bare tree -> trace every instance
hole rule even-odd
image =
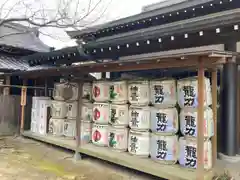
[[[103,16],[106,11],[112,0],[1,0],[0,5],[0,26],[1,26],[7,23],[16,22],[30,27],[43,28],[50,27],[66,29],[77,29],[85,27],[91,25],[97,21]],[[0,36],[1,39],[1,33]]]

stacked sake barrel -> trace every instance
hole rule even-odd
[[[63,131],[63,135],[67,138],[72,139],[74,139],[76,134],[76,121],[78,109],[78,102],[79,96],[78,91],[79,87],[77,83],[74,83],[70,82],[72,83],[67,83],[65,89],[66,89],[64,93],[67,110],[66,118],[64,121]]]
[[[151,130],[150,153],[151,159],[157,162],[165,164],[175,164],[178,159],[179,145],[177,133],[179,129],[179,125],[178,112],[176,108],[177,98],[176,81],[172,79],[167,80],[166,78],[162,80],[154,80],[150,81],[151,102],[153,106],[151,109]]]
[[[53,99],[51,106],[51,118],[49,122],[48,133],[53,135],[56,136],[63,136],[64,134],[64,127],[65,119],[67,115],[67,105],[65,101],[66,96],[65,95],[65,88],[68,88],[64,82],[59,82],[61,83],[56,83],[54,84]]]
[[[128,109],[129,111],[128,98],[128,90],[127,81],[122,80],[118,81],[111,82],[110,89],[110,97],[111,107],[110,105],[111,112],[109,120],[108,134],[108,138],[109,142],[108,143],[108,147],[114,150],[122,152],[127,151],[128,145],[128,137],[129,129],[128,127],[129,123],[128,118],[129,114]]]
[[[85,83],[83,84],[82,95],[82,100],[81,117],[81,131],[80,129],[81,135],[81,144],[87,144],[91,141],[92,131],[93,110],[92,97],[92,84],[90,83]]]
[[[32,101],[31,118],[31,132],[40,134],[42,135],[46,135],[47,131],[48,112],[48,108],[50,108],[51,104],[51,102],[50,97],[38,97],[34,96],[33,98],[32,96]]]
[[[128,146],[128,152],[133,155],[135,155],[141,157],[149,157],[150,145],[150,135],[149,131],[150,127],[150,109],[149,105],[150,97],[149,85],[149,81],[145,80],[138,80],[134,81],[129,81],[128,84],[128,98],[130,105],[131,103],[129,110],[129,127],[131,128],[129,133]]]
[[[110,86],[110,82],[106,81],[95,81],[94,83],[93,81],[92,92],[93,100],[95,101],[93,105],[93,118],[92,139],[92,143],[98,146],[102,146],[107,147],[108,145],[108,124],[110,120],[110,105],[109,100]]]
[[[179,80],[177,84],[178,94],[178,103],[181,109],[180,116],[180,130],[184,137],[181,137],[179,141],[180,143],[180,148],[179,163],[183,166],[189,168],[196,168],[197,164],[197,144],[198,114],[197,110],[198,106],[198,82],[196,77],[193,77]],[[211,90],[210,81],[207,77],[204,80],[205,87],[204,85],[204,135],[205,139],[204,144],[204,168],[209,170],[212,166],[212,147],[210,139],[214,134],[213,125],[213,116],[212,109],[209,107],[212,103]]]

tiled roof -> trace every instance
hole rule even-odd
[[[36,52],[48,52],[50,51],[50,47],[46,45],[39,39],[38,34],[39,33],[37,29],[29,28],[19,24],[12,23],[8,23],[1,26],[0,27],[0,44],[29,50]]]
[[[45,65],[30,67],[28,64],[27,60],[25,60],[19,57],[8,56],[4,55],[0,55],[0,70],[4,70],[17,71],[19,70],[24,71],[37,70],[42,69],[46,69],[50,67],[46,65]]]

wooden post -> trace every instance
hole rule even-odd
[[[37,89],[34,89],[34,96],[37,96]],[[34,82],[34,86],[37,86],[37,79],[35,79]]]
[[[217,99],[217,68],[214,68],[211,75],[212,79],[212,109],[213,113],[214,129],[214,136],[212,138],[212,162],[214,168],[216,162],[217,156],[217,102],[218,104]]]
[[[10,93],[10,87],[5,87],[3,91],[4,96],[5,95],[9,95]],[[11,79],[10,81],[11,77],[10,76],[6,76],[5,81],[6,81],[5,84],[7,85],[11,85],[11,81],[10,83]]]
[[[46,78],[45,82],[44,91],[44,96],[48,96],[48,82]]]
[[[27,83],[25,79],[23,81],[23,85],[21,89],[21,119],[20,128],[20,132],[21,134],[24,130],[24,127],[25,113],[26,100],[27,94],[27,87],[25,86],[26,84]]]
[[[79,147],[81,146],[81,123],[82,125],[81,121],[82,105],[82,94],[83,82],[79,82],[78,93],[78,108],[76,122],[76,145],[75,156],[75,160],[80,160],[81,158],[79,151]]]
[[[197,133],[197,179],[199,180],[203,180],[204,176],[204,91],[205,93],[204,74],[203,61],[200,57],[199,63],[198,76],[198,110]]]

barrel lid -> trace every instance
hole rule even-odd
[[[99,102],[94,102],[93,105],[105,105],[110,106],[110,104],[109,103]]]
[[[131,134],[142,135],[146,136],[150,136],[150,132],[148,131],[139,131],[131,129],[130,132]]]
[[[150,80],[150,83],[163,82],[163,81],[168,82],[176,82],[176,79],[172,78],[169,78],[165,77],[163,78],[158,78]]]
[[[130,105],[130,109],[141,110],[150,110],[151,108],[152,107],[146,106],[140,106],[134,105]]]
[[[139,78],[132,80],[128,81],[128,84],[144,84],[142,83],[146,84],[149,84],[149,80],[146,78]]]

